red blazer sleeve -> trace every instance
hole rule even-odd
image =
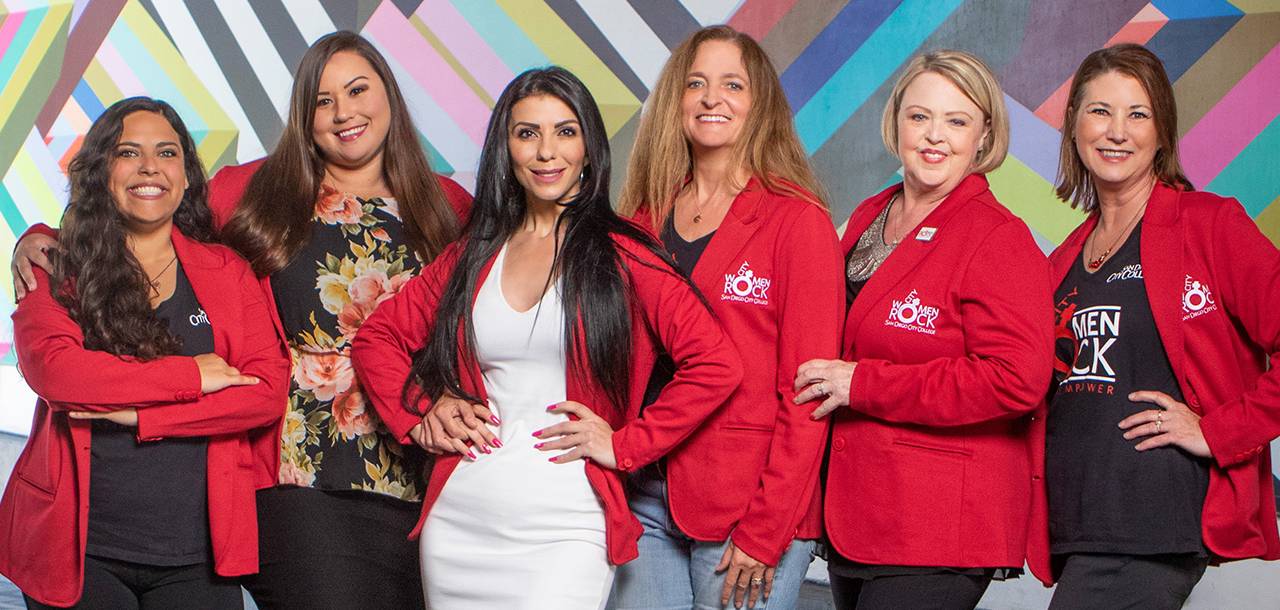
[[[440,297],[461,252],[462,242],[455,242],[430,264],[416,277],[407,282],[395,296],[379,305],[373,314],[366,319],[352,343],[352,361],[364,392],[394,437],[404,444],[412,442],[407,433],[422,419],[407,412],[402,405],[403,387],[411,372],[412,354],[426,346]]]
[[[943,357],[921,364],[898,364],[878,359],[864,359],[857,362],[850,390],[850,405],[853,409],[890,422],[940,426],[960,426],[1019,415],[1032,411],[1043,397],[1051,378],[1053,335],[1052,298],[1047,261],[1022,222],[1011,218],[991,231],[969,261],[959,292],[960,318],[963,325],[966,357]]]
[[[778,243],[779,268],[784,273],[778,319],[777,416],[771,443],[759,487],[731,536],[735,544],[752,557],[769,565],[776,565],[795,535],[795,527],[805,515],[817,486],[819,465],[826,442],[827,420],[813,421],[809,415],[823,401],[817,400],[798,405],[794,404],[794,378],[799,365],[812,359],[834,359],[839,357],[841,328],[844,317],[843,259],[830,218],[815,206],[810,205]]]
[[[629,422],[614,433],[612,442],[619,470],[629,472],[655,461],[681,442],[702,424],[704,420],[724,403],[741,382],[743,370],[736,348],[725,335],[709,309],[696,294],[695,289],[681,278],[654,254],[636,244],[619,244],[620,253],[630,276],[634,315],[640,315],[677,366],[674,378],[663,390],[657,400],[645,408],[642,416]]]
[[[220,170],[208,181],[208,204],[212,212],[215,229],[220,231],[230,219],[238,205],[251,178],[263,162],[259,160],[241,165],[224,167]]]
[[[461,223],[465,224],[469,217],[470,210],[473,200],[473,196],[461,186],[451,179],[442,175],[437,175],[437,179],[442,189],[449,204],[454,211]]]
[[[79,326],[53,297],[50,277],[42,269],[34,268],[39,288],[20,301],[13,315],[14,340],[19,368],[31,389],[57,410],[92,410],[107,411],[165,403],[194,401],[201,396],[201,382],[198,367],[192,357],[168,356],[145,362],[84,348],[84,336]]]
[[[227,361],[242,373],[260,379],[257,385],[228,387],[201,397],[196,404],[162,404],[138,411],[138,440],[156,440],[166,437],[198,437],[239,432],[269,425],[282,416],[289,383],[290,360],[272,322],[271,311],[257,279],[246,263],[239,263],[239,278],[236,283],[241,289],[239,306],[243,309],[242,322],[244,327],[240,332],[241,343],[236,350],[234,359]]]
[[[1261,232],[1237,201],[1231,200],[1222,204],[1215,218],[1209,243],[1214,276],[1220,278],[1218,292],[1230,317],[1269,360],[1269,369],[1257,379],[1256,385],[1238,398],[1207,413],[1200,421],[1201,428],[1215,461],[1224,468],[1251,460],[1280,434],[1280,316],[1276,312],[1276,303],[1280,303],[1280,252]]]

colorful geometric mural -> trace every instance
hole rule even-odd
[[[880,113],[897,71],[921,49],[948,47],[975,51],[993,65],[1005,89],[1014,132],[1009,160],[990,177],[998,197],[1032,226],[1046,249],[1062,238],[1080,218],[1051,196],[1056,171],[1059,123],[1070,77],[1080,59],[1097,47],[1124,41],[1145,43],[1165,60],[1178,97],[1185,168],[1196,186],[1239,198],[1273,241],[1280,237],[1280,0],[148,0],[0,0],[0,251],[10,252],[16,237],[34,222],[56,223],[66,196],[65,166],[88,126],[104,107],[124,96],[147,94],[168,100],[181,113],[196,137],[207,168],[259,158],[281,132],[292,70],[311,41],[338,28],[361,31],[386,54],[409,101],[424,142],[438,170],[471,184],[489,111],[506,81],[525,68],[556,62],[582,76],[601,105],[614,148],[619,183],[644,100],[668,54],[688,33],[705,24],[728,23],[760,39],[780,70],[802,139],[830,193],[837,224],[857,202],[893,180],[900,167],[879,142]],[[8,304],[1,307],[0,352],[9,353]],[[7,263],[0,272],[0,285],[11,291]]]

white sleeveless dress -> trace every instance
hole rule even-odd
[[[608,599],[614,569],[607,561],[603,507],[587,481],[583,460],[561,465],[548,460],[559,453],[535,450],[532,432],[568,420],[564,415],[547,413],[546,408],[567,398],[562,309],[557,286],[547,291],[538,305],[525,312],[514,311],[500,290],[506,248],[504,244],[478,294],[473,311],[478,359],[491,405],[501,422],[496,434],[504,446],[487,455],[477,451],[478,461],[462,460],[450,476],[428,517],[419,540],[426,605],[433,610],[478,609],[601,609]]]

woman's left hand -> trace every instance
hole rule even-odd
[[[570,450],[566,453],[550,458],[550,461],[563,464],[584,458],[589,459],[608,469],[616,469],[616,458],[614,454],[612,442],[613,430],[606,421],[583,404],[573,401],[565,401],[551,406],[548,411],[554,413],[570,414],[577,417],[576,421],[562,422],[534,432],[533,436],[543,441],[534,446],[541,451]]]
[[[1128,398],[1134,402],[1147,402],[1157,404],[1162,409],[1149,409],[1127,417],[1119,423],[1119,427],[1125,430],[1124,438],[1130,440],[1144,436],[1149,437],[1136,445],[1135,450],[1144,451],[1168,445],[1174,445],[1196,456],[1206,458],[1213,457],[1200,427],[1200,416],[1184,404],[1159,391],[1138,391],[1129,394]]]
[[[732,596],[736,608],[741,608],[745,599],[748,608],[754,607],[758,598],[762,596],[766,602],[770,595],[776,569],[756,560],[739,548],[730,539],[720,562],[715,569],[717,573],[726,571],[721,600],[721,607],[727,606]]]
[[[138,424],[138,417],[136,409],[132,408],[128,408],[115,411],[107,412],[88,412],[72,411],[67,414],[71,419],[88,420],[98,419],[110,421],[123,426],[136,427]]]
[[[820,419],[836,409],[849,404],[851,381],[857,363],[838,360],[813,359],[798,366],[793,390],[798,392],[792,401],[797,405],[825,396],[825,400],[811,414],[812,420]]]

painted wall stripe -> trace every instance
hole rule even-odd
[[[427,92],[415,80],[408,78],[397,78],[416,128],[425,136],[453,168],[474,168],[478,162],[480,147],[471,137],[452,121],[443,119],[447,114]],[[397,74],[406,74],[407,70],[401,63],[399,59],[381,46],[379,39],[371,37],[371,41],[377,46],[387,59],[388,63]]]
[[[822,87],[796,115],[796,126],[807,151],[811,153],[819,148],[835,131],[918,47],[961,4],[961,0],[905,0],[885,21],[884,26],[877,30],[836,72],[828,83]]]
[[[454,8],[463,16],[509,68],[513,74],[521,72],[530,67],[544,65],[551,62],[546,55],[502,9],[495,0],[451,0]]]
[[[873,3],[851,3],[847,4],[780,77],[789,101],[793,108],[801,108],[821,88],[836,71],[892,13],[894,6],[888,2]]]
[[[643,99],[648,93],[648,89],[613,45],[612,41],[604,35],[597,25],[575,0],[545,0],[547,5],[567,27],[571,29],[596,58],[638,99]]]
[[[1055,182],[1059,162],[1058,145],[1061,137],[1060,132],[1042,121],[1019,102],[1006,94],[1004,99],[1009,117],[1011,132],[1009,154],[1015,157],[1049,184]]]
[[[677,0],[628,0],[629,4],[668,48],[673,50],[690,34],[701,27],[701,23]]]
[[[283,5],[289,13],[294,23],[309,46],[324,35],[336,31],[337,28],[317,0],[282,0]]]
[[[278,116],[285,116],[289,97],[292,75],[277,53],[261,23],[257,20],[246,0],[214,0],[215,4],[227,23],[236,25],[230,31],[246,57],[253,58],[249,65],[263,86],[275,109]]]
[[[1276,151],[1280,150],[1280,117],[1275,117],[1264,130],[1256,136],[1214,180],[1203,186],[1201,182],[1192,181],[1196,186],[1215,193],[1236,197],[1251,215],[1257,215],[1273,201],[1280,192],[1280,165],[1276,158]]]
[[[630,5],[606,0],[578,0],[578,3],[607,39],[611,41],[631,69],[640,80],[645,90],[641,96],[654,86],[661,70],[671,52]]]
[[[461,53],[455,53],[454,57],[483,88],[491,98],[496,99],[506,85],[515,75],[512,71],[456,8],[449,2],[434,1],[421,4],[415,13],[426,27],[449,49],[466,49]]]
[[[1249,71],[1239,83],[1182,138],[1180,148],[1185,171],[1194,184],[1207,184],[1280,113],[1280,97],[1277,93],[1277,85],[1280,81],[1280,43]]]

